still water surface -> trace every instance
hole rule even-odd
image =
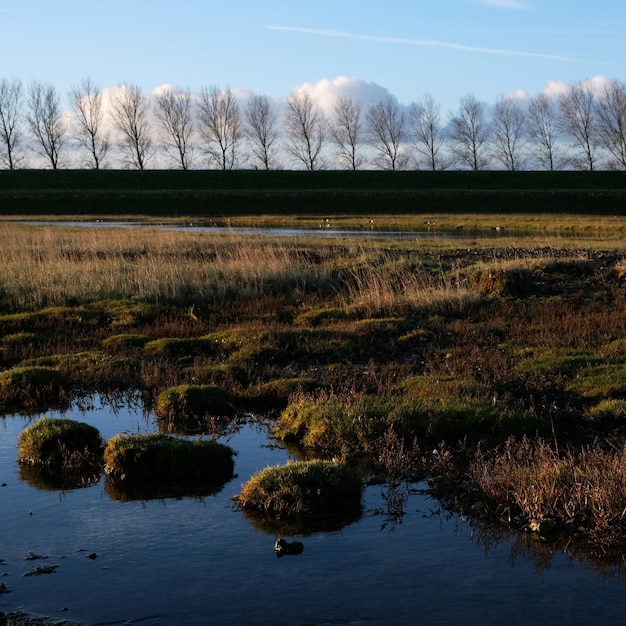
[[[0,518],[0,579],[11,591],[0,596],[0,613],[19,609],[90,624],[238,624],[312,625],[335,624],[565,624],[620,623],[626,610],[626,584],[616,567],[601,575],[586,564],[573,562],[559,552],[542,565],[512,537],[492,540],[458,516],[438,513],[438,503],[416,488],[407,503],[401,523],[384,525],[382,486],[368,486],[364,493],[364,517],[337,532],[288,537],[304,542],[304,554],[277,558],[273,549],[275,537],[257,530],[232,505],[231,498],[252,473],[266,466],[284,462],[290,458],[285,450],[270,444],[264,427],[253,422],[221,440],[237,450],[235,476],[217,496],[121,502],[110,499],[103,480],[90,487],[63,492],[41,490],[21,480],[16,459],[16,439],[33,418],[13,416],[0,419]],[[106,439],[120,432],[150,432],[156,430],[153,417],[127,405],[116,410],[96,399],[93,406],[64,414],[97,426]],[[53,574],[23,577],[35,565],[59,565]],[[29,551],[49,558],[37,561],[24,560]]]

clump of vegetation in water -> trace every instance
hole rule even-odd
[[[18,454],[18,460],[21,464],[54,469],[75,470],[99,466],[102,462],[103,440],[98,430],[91,425],[62,418],[53,418],[45,417],[36,422],[19,435]]]
[[[111,478],[122,481],[133,481],[145,479],[160,480],[168,480],[182,478],[216,480],[223,480],[231,477],[234,469],[233,450],[229,447],[212,440],[198,440],[190,441],[170,435],[154,434],[131,435],[119,434],[108,441],[104,451],[104,471]]]
[[[216,386],[192,385],[181,385],[164,391],[157,397],[156,412],[157,418],[168,432],[203,432],[207,423],[207,418],[232,416],[234,412],[233,398],[230,393]]]
[[[244,511],[248,510],[280,516],[323,516],[348,514],[361,507],[362,480],[357,472],[349,465],[332,461],[315,460],[289,463],[285,465],[266,468],[253,476],[242,488],[241,493],[234,499]]]

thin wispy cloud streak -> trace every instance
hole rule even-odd
[[[268,26],[269,30],[300,33],[326,37],[349,39],[423,47],[441,48],[499,56],[516,56],[577,63],[588,63],[588,61],[571,57],[536,52],[472,46],[451,42],[435,40],[391,37],[361,34],[342,31],[285,26]]]
[[[528,5],[518,0],[477,0],[479,4],[490,6],[497,8],[512,9],[517,10],[521,10],[525,11],[530,9]]]

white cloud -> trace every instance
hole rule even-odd
[[[509,99],[517,101],[518,103],[524,101],[529,100],[530,96],[526,90],[520,88],[512,92],[508,93],[505,97]]]
[[[582,59],[576,59],[571,57],[527,51],[473,46],[447,41],[412,38],[405,38],[371,35],[324,29],[284,26],[268,26],[269,30],[300,33],[324,37],[340,38],[391,44],[423,47],[453,49],[458,51],[500,56],[516,56],[577,63],[586,62]]]
[[[569,90],[569,85],[563,81],[557,80],[552,80],[547,83],[545,88],[540,92],[550,98],[556,99]]]
[[[348,77],[338,77],[334,79],[323,79],[315,83],[305,83],[295,88],[307,91],[326,113],[332,113],[339,97],[348,97],[360,101],[365,109],[372,104],[390,97],[394,97],[387,89],[375,83]]]

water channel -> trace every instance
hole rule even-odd
[[[68,490],[46,489],[21,477],[16,448],[18,434],[35,418],[15,415],[0,418],[0,581],[8,592],[0,594],[0,613],[21,610],[89,624],[260,624],[293,625],[358,624],[526,624],[535,622],[557,624],[620,623],[626,606],[626,583],[617,564],[601,571],[562,553],[531,548],[518,536],[494,535],[460,516],[443,512],[418,483],[413,486],[402,517],[389,518],[384,498],[385,484],[365,487],[362,518],[335,531],[305,533],[285,538],[304,542],[303,554],[278,558],[273,550],[275,537],[252,525],[230,500],[254,471],[289,460],[289,453],[270,439],[262,422],[250,419],[219,439],[237,450],[235,476],[217,495],[123,500],[108,492],[105,477],[89,487]],[[136,404],[114,406],[96,396],[62,415],[95,425],[106,439],[120,432],[152,432],[157,428],[153,417]],[[34,566],[57,566],[51,574],[25,576]],[[30,552],[44,558],[27,561]]]

